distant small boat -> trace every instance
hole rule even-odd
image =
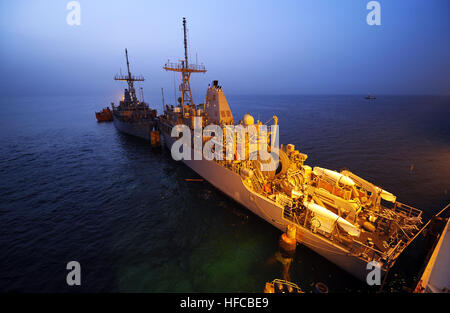
[[[377,98],[369,94],[365,97],[365,99],[372,100],[376,99]]]
[[[98,122],[104,122],[113,121],[113,115],[111,110],[110,111],[109,107],[105,108],[102,111],[94,113],[96,114],[96,118]]]

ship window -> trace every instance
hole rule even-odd
[[[221,111],[221,117],[226,117],[226,112],[225,111]]]

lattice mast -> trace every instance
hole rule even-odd
[[[127,49],[125,48],[126,61],[127,65],[127,69],[128,75],[116,75],[113,80],[122,81],[127,81],[130,94],[133,103],[137,103],[138,102],[135,89],[134,86],[134,82],[137,81],[144,81],[144,77],[142,76],[133,76],[130,71],[130,67],[129,62]]]
[[[182,72],[182,82],[180,86],[181,96],[181,105],[184,117],[185,111],[185,107],[195,106],[194,105],[192,94],[190,86],[190,77],[191,73],[204,73],[207,71],[203,65],[193,64],[189,64],[188,59],[187,29],[186,28],[186,20],[187,19],[183,18],[184,44],[184,48],[185,56],[184,60],[180,60],[179,63],[173,63],[167,62],[163,68],[168,71]]]

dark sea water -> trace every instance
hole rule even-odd
[[[112,98],[68,98],[27,98],[1,99],[0,140],[0,291],[63,292],[69,291],[222,292],[261,292],[266,281],[281,277],[282,266],[274,258],[280,231],[222,194],[206,182],[186,182],[185,178],[197,178],[196,174],[182,164],[171,160],[170,153],[164,149],[152,150],[146,142],[118,133],[111,123],[97,124],[94,112],[109,103]],[[423,210],[425,220],[450,202],[450,97],[416,96],[378,96],[374,102],[358,96],[227,96],[236,120],[248,112],[265,123],[276,113],[280,123],[280,142],[293,144],[309,157],[306,163],[337,170],[347,168],[398,196],[398,200]],[[291,279],[308,292],[317,281],[326,282],[331,292],[374,291],[307,248],[300,245],[290,271]],[[395,267],[389,290],[400,290],[401,286],[413,278],[420,241],[407,250]],[[69,287],[66,283],[66,264],[73,259],[81,263],[81,287]]]

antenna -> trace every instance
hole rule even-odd
[[[127,81],[129,87],[129,91],[131,94],[132,102],[136,103],[137,101],[136,93],[134,87],[134,82],[137,81],[144,81],[144,77],[142,76],[132,76],[130,70],[128,55],[127,49],[125,47],[125,53],[127,65],[128,75],[122,75],[122,74],[114,76],[114,80],[121,81]]]
[[[127,48],[125,48],[126,60],[128,73],[130,80],[131,78],[131,74],[130,70],[128,57]]]
[[[146,102],[144,100],[144,96],[143,89],[144,88],[140,87],[141,94],[141,98],[143,103]]]
[[[191,59],[192,58],[191,51],[190,36],[190,32],[188,28],[187,31],[187,37],[188,47],[188,51],[189,59]]]
[[[180,86],[181,96],[181,105],[183,112],[183,117],[185,114],[185,106],[194,106],[194,104],[190,84],[190,77],[191,73],[204,73],[207,71],[203,65],[193,64],[189,65],[188,60],[188,46],[187,37],[186,20],[184,17],[183,20],[184,48],[184,60],[181,60],[180,63],[173,63],[167,62],[163,68],[167,71],[182,72],[182,82]]]
[[[176,107],[177,102],[176,95],[176,81],[175,72],[173,77],[174,89],[174,104]]]
[[[164,92],[163,88],[161,88],[162,96],[162,105],[164,111],[165,100],[164,102]]]
[[[188,56],[187,39],[187,35],[186,24],[186,20],[183,16],[183,23],[184,39],[185,58],[185,66],[188,67]]]

